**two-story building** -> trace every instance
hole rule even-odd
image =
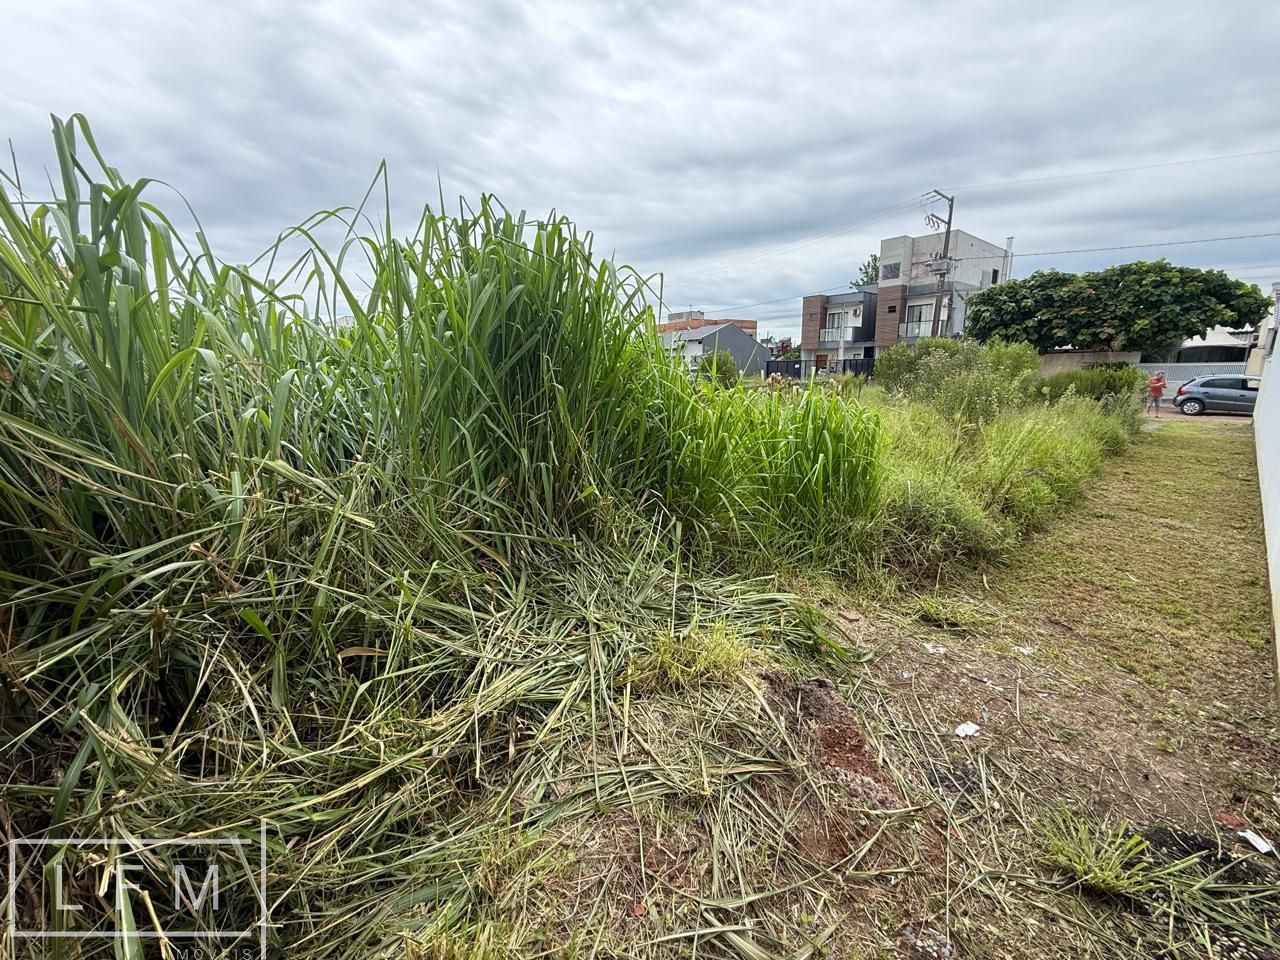
[[[859,369],[862,365],[845,361],[869,359],[895,343],[930,336],[957,336],[964,331],[965,302],[969,294],[1009,277],[1012,251],[961,230],[952,230],[947,258],[943,258],[944,235],[940,233],[919,237],[901,236],[882,240],[879,251],[880,277],[876,286],[860,286],[850,293],[804,297],[802,306],[801,355],[805,371]]]
[[[873,359],[876,341],[877,293],[874,284],[840,294],[811,296],[803,298],[801,336],[801,360],[805,373],[815,369],[837,371],[855,366],[844,361]]]

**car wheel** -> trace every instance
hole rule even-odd
[[[1200,399],[1190,398],[1181,403],[1180,409],[1183,414],[1193,416],[1201,414],[1205,409],[1204,404]]]

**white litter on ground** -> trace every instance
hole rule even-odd
[[[980,727],[971,721],[967,721],[958,726],[955,730],[955,735],[959,737],[967,737],[976,736],[980,731]]]
[[[1275,849],[1274,845],[1252,830],[1240,831],[1239,836],[1246,840],[1258,853],[1265,854],[1273,852]]]

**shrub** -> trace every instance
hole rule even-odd
[[[921,401],[948,415],[959,415],[978,420],[990,419],[1001,410],[1020,406],[1034,399],[1039,356],[1027,344],[1005,344],[997,342],[983,345],[971,340],[925,338],[913,344],[899,343],[883,352],[876,362],[875,377],[884,388],[913,400]]]
[[[698,367],[698,376],[721,387],[728,388],[737,384],[740,378],[736,359],[730,351],[722,350],[702,357]]]
[[[915,374],[926,357],[936,354],[956,356],[965,348],[965,341],[942,338],[924,338],[913,343],[899,342],[879,353],[875,360],[874,371],[875,381],[888,390],[906,393],[914,379]]]
[[[1145,373],[1130,365],[1111,365],[1059,372],[1043,379],[1040,385],[1040,394],[1052,402],[1072,391],[1079,396],[1097,400],[1104,400],[1108,398],[1127,398],[1137,396],[1146,380]]]

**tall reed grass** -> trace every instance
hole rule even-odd
[[[710,623],[774,658],[848,656],[769,583],[729,575],[761,550],[802,563],[834,550],[846,556],[880,511],[882,433],[877,412],[814,391],[787,402],[692,382],[660,353],[642,278],[598,258],[567,218],[515,215],[488,198],[454,216],[426,209],[411,237],[395,237],[385,212],[331,209],[286,232],[251,270],[219,262],[199,229],[189,240],[151,199],[153,184],[127,181],[102,158],[85,120],[54,121],[61,178],[57,200],[33,205],[7,187],[0,202],[0,519],[6,819],[20,835],[178,837],[270,829],[274,956],[403,956],[405,935],[472,937],[494,897],[479,881],[494,843],[550,830],[565,818],[666,796],[727,798],[744,789],[743,770],[772,776],[796,769],[798,754],[766,723],[723,739],[695,715],[688,762],[637,758],[628,730],[632,668],[677,645],[697,644]],[[223,924],[253,911],[256,890],[225,890]],[[106,917],[135,949],[133,917]]]

